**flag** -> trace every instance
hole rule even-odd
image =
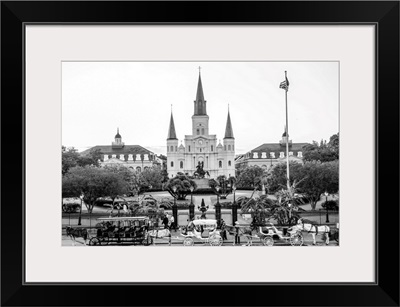
[[[289,82],[286,76],[285,77],[285,81],[281,82],[279,88],[285,89],[287,92],[289,87]]]

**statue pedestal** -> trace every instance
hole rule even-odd
[[[209,179],[203,178],[201,179],[193,179],[193,180],[197,185],[197,189],[200,190],[211,190],[210,186],[209,185]]]

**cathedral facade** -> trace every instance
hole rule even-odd
[[[175,176],[179,172],[192,176],[201,167],[206,173],[206,178],[216,178],[221,175],[225,175],[226,177],[235,176],[235,141],[229,111],[228,112],[225,133],[223,140],[223,144],[217,141],[217,136],[209,132],[209,117],[207,114],[206,106],[207,102],[204,98],[201,76],[199,72],[196,100],[194,102],[194,113],[192,116],[192,130],[190,135],[185,135],[184,144],[179,145],[174,123],[173,114],[171,114],[169,129],[167,139],[167,171],[170,178]]]

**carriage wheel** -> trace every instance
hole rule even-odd
[[[274,244],[274,238],[273,240],[272,236],[265,236],[262,240],[263,245],[266,246],[273,246]]]
[[[143,243],[145,246],[149,246],[149,245],[153,244],[153,238],[149,235],[147,235],[147,236],[143,242]]]
[[[303,237],[300,233],[297,233],[293,234],[290,238],[290,242],[292,246],[301,246],[303,243]]]
[[[185,238],[183,242],[183,245],[186,246],[193,246],[194,244],[194,242],[192,238]]]
[[[99,238],[95,237],[94,236],[91,240],[90,238],[89,245],[92,246],[96,246],[101,245],[101,242]]]

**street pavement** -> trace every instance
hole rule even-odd
[[[184,237],[180,235],[180,231],[176,231],[172,230],[171,233],[171,246],[183,246],[183,241]],[[334,240],[330,240],[329,246],[328,244],[327,246],[321,237],[321,235],[316,235],[316,246],[325,246],[329,247],[334,246],[339,246],[338,242]],[[154,240],[154,245],[150,246],[169,246],[169,238],[158,238]],[[305,233],[303,233],[304,242],[302,246],[312,246],[312,235]],[[73,241],[63,233],[62,238],[62,246],[73,246]],[[289,240],[275,240],[274,246],[291,246]],[[234,240],[234,236],[227,235],[228,240],[224,241],[222,246],[233,246]],[[201,240],[194,238],[194,247],[203,246],[210,246],[209,244],[205,244]],[[263,245],[259,238],[253,238],[252,242],[252,246],[263,246]],[[249,247],[251,246],[246,246],[247,241],[245,237],[240,238],[241,245],[235,245],[235,247],[242,246]],[[76,238],[76,246],[83,246],[83,238]],[[119,246],[120,244],[113,243],[115,244],[109,244],[106,246]],[[87,245],[89,245],[89,238],[86,242]],[[128,247],[128,244],[123,245]],[[265,246],[266,249],[270,247]]]

